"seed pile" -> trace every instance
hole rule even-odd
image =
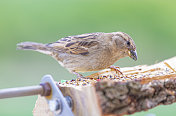
[[[133,81],[149,79],[152,79],[154,77],[158,77],[158,78],[162,76],[176,74],[176,72],[168,63],[164,62],[164,66],[152,68],[146,68],[146,66],[139,66],[131,68],[129,68],[126,70],[124,70],[122,71],[123,75],[109,69],[106,69],[100,72],[96,73],[95,73],[84,78],[80,78],[69,80],[60,80],[62,81],[58,82],[59,86],[89,86],[99,81],[108,80],[118,81],[122,82]]]

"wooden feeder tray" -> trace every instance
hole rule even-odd
[[[159,105],[166,105],[174,103],[176,100],[176,57],[172,58],[164,61],[150,66],[143,65],[132,67],[123,68],[119,69],[123,72],[123,75],[117,73],[109,69],[104,70],[86,77],[85,79],[81,79],[71,80],[63,82],[57,82],[59,87],[62,92],[64,96],[70,96],[73,101],[73,108],[72,110],[75,116],[96,116],[121,115],[132,114],[136,112],[145,111]],[[44,97],[38,96],[38,97],[33,113],[34,116],[54,116],[54,114],[50,111],[47,103]]]

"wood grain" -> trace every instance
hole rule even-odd
[[[80,80],[72,80],[62,83],[58,82],[59,87],[61,90],[64,96],[69,95],[73,100],[73,113],[77,116],[86,116],[119,115],[131,114],[133,113],[147,110],[155,107],[159,105],[167,105],[175,102],[176,100],[176,57],[172,58],[164,61],[150,66],[144,65],[123,68],[119,69],[123,72],[123,75],[116,74],[115,71],[111,71],[110,69],[106,69],[102,71],[95,74],[89,75],[91,76],[85,77],[88,79]],[[45,99],[43,97],[39,96],[36,103],[33,113],[34,116],[54,116],[49,109]]]

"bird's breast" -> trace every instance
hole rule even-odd
[[[94,50],[90,51],[88,55],[82,55],[66,54],[65,53],[63,54],[58,55],[63,58],[60,59],[64,59],[63,60],[61,64],[70,71],[84,72],[95,71],[101,70],[109,67],[109,66],[114,64],[118,59],[118,57],[113,55],[112,52],[108,49],[96,49],[98,50]]]

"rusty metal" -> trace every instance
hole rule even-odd
[[[21,87],[15,88],[1,89],[0,92],[0,99],[16,97],[28,96],[37,95],[45,96],[46,99],[48,103],[50,109],[54,114],[56,116],[74,116],[72,111],[73,103],[72,98],[68,96],[64,97],[58,86],[56,84],[52,77],[53,76],[47,75],[42,78],[40,85],[34,86]]]
[[[51,87],[49,83],[40,83],[40,84],[43,88],[43,92],[39,95],[44,96],[49,96],[51,93]]]

